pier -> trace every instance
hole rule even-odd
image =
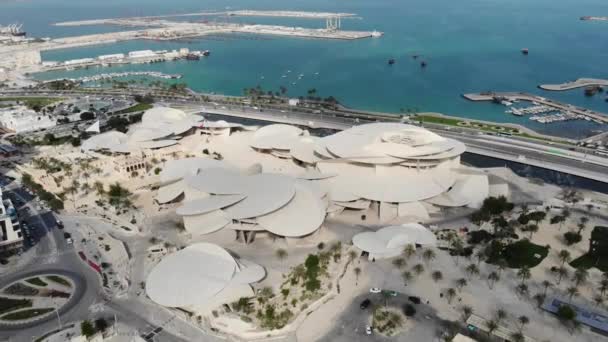
[[[541,89],[551,91],[565,91],[580,88],[591,86],[602,86],[600,87],[608,86],[608,80],[602,79],[584,78],[580,78],[574,81],[557,84],[544,84],[537,86]]]
[[[608,114],[598,112],[568,104],[563,103],[543,97],[521,92],[485,92],[483,93],[476,93],[464,94],[463,97],[471,101],[479,102],[480,101],[494,101],[498,98],[503,98],[509,100],[515,100],[533,102],[547,106],[559,111],[569,112],[576,115],[580,115],[604,123],[608,123]]]

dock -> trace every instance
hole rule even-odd
[[[515,100],[533,102],[538,103],[553,108],[558,111],[563,111],[573,113],[573,114],[588,117],[599,122],[608,123],[608,114],[594,111],[584,108],[575,106],[570,104],[563,103],[543,97],[522,92],[485,92],[481,93],[477,93],[463,94],[463,97],[471,101],[479,102],[480,101],[494,101],[498,98],[502,98],[510,100]]]
[[[553,91],[565,91],[580,88],[591,86],[602,86],[600,87],[608,86],[608,80],[602,79],[584,78],[580,78],[574,81],[557,84],[542,84],[537,87],[544,90]]]

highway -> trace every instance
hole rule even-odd
[[[597,155],[593,149],[553,142],[544,142],[540,140],[517,136],[499,137],[483,134],[471,128],[448,126],[436,124],[424,124],[425,127],[441,135],[447,136],[465,143],[470,153],[506,160],[562,172],[581,177],[608,183],[608,158]],[[194,113],[206,113],[239,118],[300,125],[315,129],[319,128],[342,130],[359,124],[382,121],[400,122],[401,118],[397,115],[384,114],[378,115],[346,111],[305,112],[302,108],[275,105],[271,108],[259,108],[253,105],[239,105],[229,104],[225,101],[226,97],[221,95],[209,95],[210,100],[206,102],[201,100],[201,96],[177,95],[157,95],[158,101]],[[89,95],[94,96],[126,96],[146,93],[143,89],[127,94],[124,89],[106,89],[93,92],[75,91],[64,91],[56,92],[45,90],[37,90],[33,94],[23,90],[0,92],[0,97],[3,93],[9,96],[36,95],[64,97]]]

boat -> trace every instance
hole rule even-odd
[[[288,77],[285,75],[280,76],[283,78],[284,78]]]
[[[427,66],[427,62],[423,61],[420,63],[421,68],[425,68]]]
[[[185,60],[200,60],[200,55],[193,53],[188,53],[185,58],[187,59]]]
[[[377,38],[382,36],[383,34],[384,33],[374,30],[371,34],[372,37]]]
[[[527,48],[522,49],[521,51],[523,55],[528,55],[529,53],[529,49]]]
[[[501,103],[502,104],[506,106],[511,106],[513,103],[506,100],[502,100]]]
[[[395,64],[395,59],[392,58],[388,60],[388,64],[391,65]]]
[[[208,50],[204,50],[202,53],[202,55],[206,57],[210,55],[210,51]]]

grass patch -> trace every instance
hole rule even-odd
[[[15,283],[7,287],[4,291],[4,293],[11,295],[28,296],[34,296],[38,294],[39,290],[21,283]]]
[[[115,114],[124,114],[147,110],[152,108],[153,106],[152,104],[140,103],[137,104],[131,107],[112,113]]]
[[[587,253],[569,263],[573,268],[581,268],[588,269],[593,267],[597,268],[603,272],[608,272],[608,261],[600,258],[601,259],[594,258]]]
[[[47,286],[47,283],[43,281],[43,280],[38,277],[34,277],[36,278],[32,278],[25,280],[27,283],[38,286],[43,287]]]
[[[7,101],[22,102],[26,106],[31,109],[38,109],[57,102],[63,101],[65,99],[59,98],[37,97],[0,97],[0,101]]]
[[[15,299],[0,297],[0,314],[2,314],[20,309],[27,308],[32,306],[32,300],[26,299]]]
[[[416,115],[413,119],[426,123],[433,123],[446,125],[457,126],[464,121],[456,119],[445,117],[441,117],[429,115]]]
[[[34,309],[31,309],[19,311],[7,314],[0,317],[0,319],[7,320],[11,321],[24,320],[43,315],[53,311],[53,308],[38,308]]]
[[[493,242],[492,247],[493,251],[486,263],[497,264],[499,259],[504,259],[506,262],[508,267],[518,269],[526,266],[531,269],[541,263],[544,258],[548,255],[548,248],[543,246],[537,245],[526,239],[524,239],[505,246],[496,241]],[[537,259],[536,255],[540,255]]]
[[[59,276],[53,275],[49,276],[46,276],[46,280],[47,279],[52,282],[71,288],[71,283],[64,278]]]

